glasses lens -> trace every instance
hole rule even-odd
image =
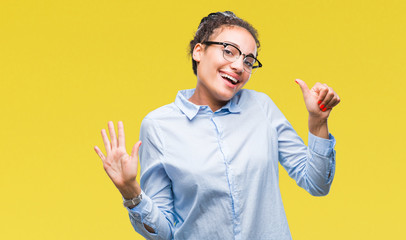
[[[231,45],[227,45],[223,50],[223,55],[226,60],[232,62],[236,61],[239,57],[240,55],[240,51],[239,53],[238,49]]]
[[[226,60],[232,62],[234,62],[239,59],[240,55],[240,51],[235,47],[231,45],[227,45],[223,50],[223,55]],[[259,64],[254,57],[248,56],[246,56],[243,62],[243,67],[246,72],[250,73],[254,73],[259,66]]]
[[[258,64],[255,58],[254,58],[250,56],[246,56],[244,60],[244,68],[247,72],[251,72],[253,68],[258,65]]]

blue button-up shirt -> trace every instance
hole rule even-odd
[[[148,114],[142,122],[140,136],[142,143],[140,150],[141,177],[140,182],[143,193],[143,198],[140,204],[132,209],[128,209],[131,222],[135,230],[148,239],[225,239],[291,239],[290,233],[280,194],[278,175],[278,162],[282,165],[299,186],[316,196],[328,194],[334,174],[335,164],[334,138],[330,134],[330,139],[322,139],[309,133],[309,148],[305,145],[281,112],[267,95],[251,90],[241,90],[222,108],[214,112],[207,106],[195,105],[188,100],[194,93],[193,89],[179,92],[174,103],[162,107]],[[155,233],[149,233],[144,227],[144,223],[154,229]]]

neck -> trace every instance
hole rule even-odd
[[[214,112],[216,111],[225,105],[226,105],[227,101],[226,102],[220,101],[216,101],[213,96],[211,96],[208,92],[203,90],[203,88],[198,86],[197,85],[194,93],[190,99],[189,97],[189,101],[197,105],[205,105],[209,106],[212,111]]]

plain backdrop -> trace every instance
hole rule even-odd
[[[2,1],[0,5],[0,228],[0,239],[143,239],[132,229],[120,195],[103,170],[101,161],[93,150],[94,144],[104,149],[100,133],[109,120],[124,122],[128,152],[138,139],[140,123],[145,115],[156,108],[174,101],[178,90],[195,87],[196,81],[188,52],[188,45],[202,17],[211,12],[231,10],[257,27],[262,45],[258,57],[264,66],[253,75],[245,87],[269,94],[303,139],[307,142],[307,114],[300,89],[294,81],[298,77],[311,86],[318,82],[326,83],[335,89],[343,101],[332,111],[329,121],[330,132],[337,138],[337,164],[335,178],[329,195],[325,197],[312,197],[289,178],[284,169],[280,167],[280,187],[293,239],[400,239],[404,232],[406,201],[404,186],[406,117],[405,109],[406,51],[406,2],[399,0],[305,0],[243,1],[239,0],[173,1],[147,1],[131,0],[97,1],[71,0],[67,1],[35,0]]]

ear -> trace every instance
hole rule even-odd
[[[201,59],[201,57],[204,51],[204,48],[202,44],[201,43],[197,43],[194,48],[193,51],[193,56],[192,54],[193,60],[194,60],[199,63]]]

